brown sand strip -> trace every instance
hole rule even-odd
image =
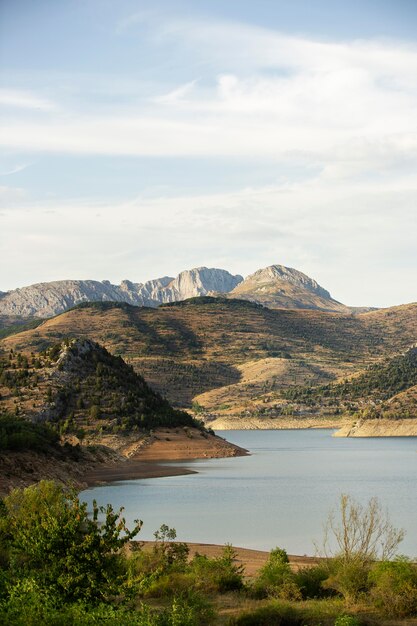
[[[254,576],[267,561],[269,556],[269,552],[239,547],[234,547],[236,554],[236,563],[245,567],[245,576],[250,577]],[[212,558],[217,558],[221,556],[225,545],[198,543],[193,543],[187,542],[190,552],[190,559],[197,553]],[[291,567],[295,572],[304,567],[311,567],[319,562],[319,558],[315,557],[288,555]],[[150,550],[153,546],[155,542],[143,542],[144,550]]]
[[[131,460],[127,460],[118,464],[106,466],[100,466],[93,469],[85,474],[84,479],[89,487],[119,481],[151,478],[192,474],[197,472],[183,467],[163,465],[153,462]]]

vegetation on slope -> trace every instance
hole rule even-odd
[[[52,447],[56,447],[59,441],[59,437],[57,433],[46,424],[37,424],[9,414],[0,414],[0,451],[9,450],[17,451],[28,450],[33,450],[43,452],[49,451]]]
[[[18,415],[55,424],[61,433],[74,432],[78,434],[97,431],[116,432],[128,432],[139,429],[147,430],[160,426],[197,425],[192,417],[185,412],[173,409],[167,401],[149,387],[143,378],[119,357],[112,356],[106,349],[89,340],[66,340],[37,355],[28,356],[12,352],[0,362],[0,405]]]
[[[369,407],[364,414],[365,417],[374,417],[383,416],[389,405],[386,401],[390,400],[399,394],[417,385],[417,348],[411,348],[405,354],[399,355],[368,367],[363,373],[341,382],[313,387],[294,387],[282,393],[288,399],[310,405],[322,402],[344,405],[351,402],[356,409],[359,401],[366,403]],[[401,412],[402,417],[417,417],[417,404],[410,399],[409,408]],[[410,415],[409,409],[415,409]]]

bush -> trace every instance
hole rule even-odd
[[[390,617],[407,617],[417,614],[417,565],[403,557],[395,561],[389,562],[381,562],[374,565],[371,570],[369,578],[372,585],[371,592],[371,596],[376,606],[386,615]]]
[[[42,481],[38,484],[24,489],[14,489],[4,500],[4,506],[0,513],[0,538],[6,549],[6,570],[11,588],[26,579],[34,579],[40,587],[66,601],[76,600],[98,602],[120,594],[127,576],[123,558],[119,553],[122,547],[139,532],[142,523],[138,523],[132,532],[128,530],[120,511],[114,512],[111,506],[99,507],[94,502],[92,518],[88,516],[86,504],[80,502],[74,493],[69,493],[61,486],[51,481]],[[99,521],[99,515],[104,516],[104,521]]]
[[[212,592],[226,593],[225,592],[238,590],[243,588],[243,567],[235,563],[236,554],[232,547],[228,545],[224,547],[222,556],[218,558],[209,558],[203,555],[196,554],[190,564],[190,570],[194,578],[194,588]]]
[[[359,559],[355,560],[347,560],[342,557],[336,557],[328,561],[328,568],[329,576],[323,583],[323,587],[326,589],[334,590],[342,595],[348,604],[356,602],[361,594],[369,589],[368,572],[369,574],[369,564],[364,562]]]
[[[284,549],[276,548],[270,552],[268,561],[259,571],[258,575],[253,584],[251,589],[252,595],[258,598],[271,597],[277,597],[290,600],[297,600],[301,599],[301,592],[296,582],[295,576],[290,568],[287,554]]]
[[[322,598],[334,595],[334,592],[330,589],[323,587],[323,583],[329,578],[329,570],[327,566],[322,564],[320,564],[313,567],[304,567],[294,574],[294,579],[301,592],[303,599],[312,598]]]

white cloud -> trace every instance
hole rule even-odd
[[[53,111],[55,107],[54,103],[47,99],[42,98],[31,92],[19,90],[0,88],[0,106],[4,106],[8,107],[37,110],[42,111]]]
[[[157,79],[153,85],[141,82],[139,92],[121,83],[105,104],[81,100],[84,90],[72,90],[71,107],[63,102],[39,119],[26,107],[4,117],[0,127],[0,144],[22,152],[222,158],[227,172],[227,159],[246,159],[272,162],[281,181],[281,165],[299,164],[298,182],[226,193],[133,200],[127,203],[50,201],[40,206],[21,201],[19,210],[6,201],[0,228],[1,253],[20,274],[0,276],[0,290],[29,282],[70,277],[144,280],[198,265],[222,266],[243,275],[275,262],[293,266],[315,277],[339,299],[349,304],[380,306],[415,300],[416,269],[417,135],[417,48],[400,42],[377,41],[323,42],[288,36],[265,29],[225,23],[174,22],[157,24],[153,18],[154,46],[173,45],[196,63],[189,63],[190,75],[173,87],[171,76],[167,76],[165,88]],[[119,34],[145,20],[149,17],[141,13],[119,25]],[[22,102],[35,104],[37,97],[33,95]],[[108,88],[100,81],[100,97]]]
[[[35,119],[26,115],[4,116],[0,132],[0,143],[7,147],[30,152],[55,152],[81,154],[263,158],[280,162],[289,158],[327,168],[328,175],[345,177],[358,171],[417,158],[417,48],[400,43],[379,41],[323,42],[287,36],[260,28],[222,23],[211,24],[182,21],[159,25],[157,30],[159,46],[171,39],[197,57],[206,57],[211,75],[181,84],[161,95],[160,84],[154,94],[149,86],[141,98],[115,102],[111,110],[108,102],[102,111],[99,104],[92,115],[82,111],[82,99],[76,108],[53,111],[53,105],[31,94],[3,91],[3,99],[51,111],[47,118]],[[141,14],[130,23],[147,18]]]

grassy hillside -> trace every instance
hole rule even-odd
[[[216,411],[224,404],[243,409],[248,402],[252,411],[254,401],[273,405],[280,390],[289,386],[328,384],[332,380],[348,377],[386,356],[404,350],[416,340],[417,318],[417,304],[355,315],[308,310],[271,310],[246,301],[205,297],[160,307],[156,309],[140,308],[120,303],[103,303],[85,304],[45,322],[36,328],[2,339],[0,346],[6,353],[11,349],[27,354],[39,352],[66,337],[90,338],[102,344],[113,354],[120,355],[157,390],[178,406],[190,406],[195,398],[200,402],[201,395],[221,392],[222,398],[206,398],[208,409]]]
[[[360,410],[363,417],[417,417],[417,348],[411,348],[405,353],[372,365],[362,373],[337,383],[312,387],[296,387],[286,390],[283,395],[293,401],[311,406],[326,404],[333,407],[337,410]]]

